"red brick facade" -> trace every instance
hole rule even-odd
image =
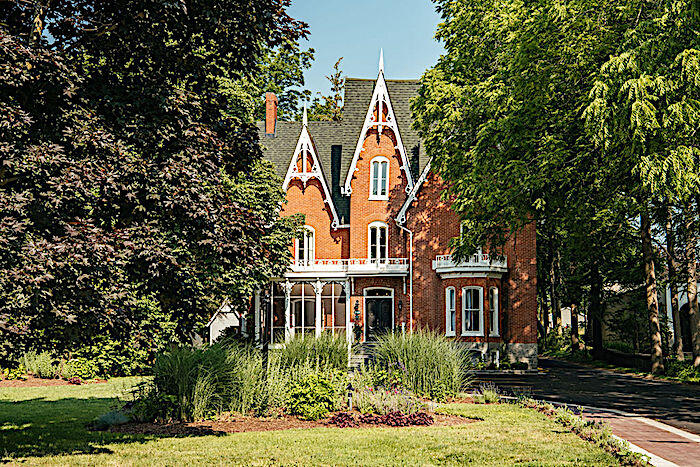
[[[321,164],[316,143],[306,155],[289,153],[285,165],[289,167],[285,183],[287,200],[281,215],[304,214],[306,224],[314,230],[314,261],[293,267],[283,280],[290,291],[294,284],[316,284],[317,289],[326,284],[342,284],[350,297],[340,299],[337,306],[345,306],[351,322],[362,329],[361,339],[365,338],[366,290],[379,287],[392,295],[393,330],[427,327],[442,333],[446,332],[446,288],[455,287],[455,339],[485,353],[496,349],[509,354],[511,358],[536,364],[536,251],[534,222],[513,235],[502,250],[506,263],[492,263],[488,255],[488,246],[484,246],[484,254],[471,263],[440,263],[436,257],[450,254],[449,241],[460,234],[460,218],[441,197],[446,185],[425,163],[422,178],[409,172],[408,156],[403,148],[397,126],[389,125],[401,116],[392,115],[387,101],[376,103],[365,119],[365,126],[359,135],[361,149],[355,152],[346,175],[345,197],[348,201],[347,216],[339,222],[338,210],[330,193],[327,162]],[[388,269],[368,261],[369,225],[375,221],[386,225],[388,237],[387,262],[396,259],[395,265]],[[480,331],[462,333],[463,287],[480,287],[482,306]],[[387,199],[371,199],[371,162],[378,157],[388,159]],[[311,306],[312,300],[301,297],[302,305],[288,305],[286,310],[275,309],[275,321],[287,319],[290,329],[295,306]],[[498,335],[491,335],[489,293],[498,298]],[[307,130],[311,141],[315,138],[313,127],[303,122],[301,139]],[[385,85],[381,71],[375,89]],[[303,170],[300,160],[306,156],[307,165]],[[410,245],[409,230],[413,235],[413,252]],[[380,105],[383,109],[378,123],[377,115]],[[320,304],[321,296],[319,291],[315,302]],[[316,333],[324,326],[319,320]],[[278,315],[287,312],[287,318]]]

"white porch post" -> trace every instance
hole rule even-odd
[[[291,326],[291,312],[290,308],[291,302],[291,291],[293,286],[287,279],[283,286],[285,294],[285,341],[290,340],[293,336],[293,330]]]
[[[315,333],[316,337],[320,337],[322,330],[322,290],[325,284],[318,279],[313,285],[315,294]]]
[[[254,341],[255,343],[259,342],[260,330],[260,320],[261,302],[260,289],[256,289],[254,296],[254,310],[253,317],[254,321],[253,325],[254,333]],[[247,328],[246,331],[247,334]]]
[[[350,315],[352,309],[350,296],[351,288],[349,280],[342,283],[345,292],[346,298],[346,311],[345,315],[346,335],[346,339],[349,345],[352,343],[353,336],[350,321]]]

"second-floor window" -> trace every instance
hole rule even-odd
[[[313,228],[309,226],[304,226],[303,232],[301,234],[295,241],[295,259],[298,265],[310,265],[315,259],[315,233]]]
[[[372,159],[371,166],[370,197],[370,199],[388,199],[388,182],[389,160],[385,157],[379,156]]]
[[[387,225],[382,222],[374,222],[369,225],[368,236],[368,256],[371,260],[384,261],[388,258],[388,236]]]

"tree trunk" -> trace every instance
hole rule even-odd
[[[665,231],[666,236],[667,250],[668,285],[670,293],[670,303],[666,306],[670,306],[671,310],[674,339],[673,346],[673,352],[677,360],[681,361],[684,359],[679,307],[678,296],[678,289],[676,281],[675,240],[675,233],[673,229],[671,206],[668,206],[667,211]]]
[[[579,336],[578,316],[579,312],[578,305],[577,303],[572,303],[571,306],[571,353],[574,354],[581,350]]]
[[[687,289],[689,309],[689,320],[691,328],[691,340],[692,346],[693,364],[696,368],[700,367],[700,314],[698,309],[697,286],[697,267],[696,258],[697,236],[697,229],[691,205],[686,218],[686,225],[688,229],[688,240],[686,246],[688,269],[688,285]],[[696,200],[696,208],[700,215],[700,200]]]
[[[651,370],[652,374],[663,374],[664,370],[663,355],[661,341],[661,335],[659,322],[657,288],[654,263],[651,227],[651,221],[648,213],[645,209],[641,215],[641,229],[643,260],[644,264],[645,274],[646,300],[650,326],[651,350]]]
[[[551,290],[552,308],[553,322],[555,329],[558,334],[561,334],[562,330],[562,326],[561,303],[559,295],[559,291],[561,290],[560,265],[559,254],[558,248],[553,240],[552,245],[552,286]]]
[[[591,271],[591,280],[589,310],[588,314],[590,322],[591,332],[591,343],[594,355],[602,353],[603,347],[602,325],[604,319],[604,315],[602,299],[602,294],[603,288],[602,279],[597,265],[593,265]]]

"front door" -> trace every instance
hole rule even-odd
[[[393,306],[393,297],[390,290],[378,289],[367,291],[365,300],[366,312],[366,340],[372,340],[381,334],[392,330]]]

